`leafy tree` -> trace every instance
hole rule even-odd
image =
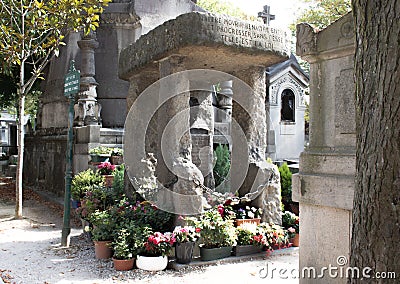
[[[198,0],[197,5],[212,13],[223,14],[243,19],[248,20],[255,20],[256,18],[252,16],[248,15],[238,7],[235,6],[230,2],[226,0]]]
[[[215,185],[216,186],[220,185],[225,179],[227,176],[229,172],[230,168],[230,155],[229,148],[227,145],[223,145],[219,144],[214,152],[214,157],[216,158],[216,162],[214,167]]]
[[[384,280],[374,279],[374,272],[394,272],[398,278],[400,274],[400,247],[398,243],[400,234],[400,96],[398,86],[400,78],[400,44],[399,40],[400,28],[400,19],[398,15],[400,8],[400,2],[396,0],[352,0],[355,29],[355,81],[357,141],[356,148],[356,171],[350,263],[349,267],[368,267],[371,278],[349,279],[349,283],[399,283],[398,279],[392,277]]]
[[[323,29],[338,19],[351,11],[351,0],[301,0],[305,3],[309,3],[309,7],[303,11],[303,12],[290,27],[294,38],[296,31],[296,24],[305,22],[310,24],[315,28],[319,30]],[[302,69],[309,73],[310,67],[309,63],[303,60],[298,56],[297,59]]]
[[[23,114],[25,110],[25,99],[36,81],[41,78],[42,72],[53,56],[57,56],[59,52],[59,47],[64,44],[63,40],[70,31],[83,31],[87,34],[96,29],[99,24],[99,15],[111,0],[48,0],[44,1],[38,0],[0,0],[0,74],[11,76],[16,72],[18,108],[18,113]],[[24,143],[23,119],[18,120],[18,160],[16,190],[16,208],[15,216],[18,218],[22,217],[22,178]],[[32,70],[30,76],[26,78],[25,73],[28,66]]]
[[[351,11],[351,0],[302,0],[306,3],[310,4],[309,8],[307,9],[297,18],[296,23],[306,22],[310,24],[316,28],[320,30],[326,27],[344,15]]]
[[[277,169],[279,169],[281,185],[281,190],[282,200],[287,204],[291,203],[292,201],[292,197],[291,199],[292,193],[292,174],[286,162],[285,162]]]

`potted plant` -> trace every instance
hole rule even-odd
[[[90,190],[92,186],[97,185],[102,185],[104,181],[100,174],[97,173],[90,169],[83,171],[74,176],[72,180],[71,187],[72,208],[76,208],[79,207],[78,204],[80,205],[81,200],[85,197],[85,193]]]
[[[236,228],[237,239],[237,243],[233,250],[233,254],[236,256],[240,256],[252,254],[257,253],[262,251],[263,246],[267,244],[266,238],[263,231],[254,223],[244,223]]]
[[[107,210],[102,211],[97,210],[89,216],[89,221],[92,223],[93,227],[91,231],[92,235],[92,239],[95,245],[95,254],[96,258],[101,259],[106,259],[112,257],[113,253],[112,246],[112,241],[114,226],[114,224],[109,211]]]
[[[257,225],[259,225],[261,221],[262,208],[259,208],[247,206],[243,206],[245,207],[240,207],[236,210],[235,211],[236,216],[235,225],[239,226],[243,223],[254,223]]]
[[[232,219],[224,219],[216,207],[207,211],[197,218],[190,219],[196,227],[200,229],[201,244],[200,245],[200,253],[202,261],[213,260],[231,256],[232,247],[236,242],[236,234]]]
[[[294,213],[287,211],[286,211],[282,213],[282,224],[287,230],[289,235],[288,236],[293,246],[298,247],[299,245],[299,217],[294,214]]]
[[[138,268],[149,271],[159,271],[163,270],[167,267],[168,261],[168,254],[171,252],[173,244],[175,243],[175,239],[172,233],[164,233],[156,232],[150,235],[144,245],[144,249],[142,249],[141,253],[137,256],[137,260],[136,264]]]
[[[116,166],[111,164],[112,163],[105,161],[107,162],[102,162],[97,166],[98,172],[98,173],[104,177],[104,185],[107,187],[112,187],[114,178],[113,173],[116,168]]]
[[[119,230],[113,243],[112,242],[114,252],[113,256],[113,260],[114,268],[119,271],[125,271],[129,270],[133,268],[134,264],[133,250],[129,243],[129,239],[130,233],[125,227]]]
[[[121,165],[123,162],[123,149],[119,148],[113,148],[111,152],[111,163],[114,165]]]
[[[107,160],[111,157],[111,154],[112,148],[107,147],[103,146],[99,146],[89,150],[89,154],[91,157],[92,162],[95,163],[103,162]]]
[[[186,226],[182,227],[178,226],[174,229],[173,233],[176,240],[175,247],[175,252],[176,262],[184,264],[190,263],[192,258],[194,245],[199,236],[200,229],[192,226]]]

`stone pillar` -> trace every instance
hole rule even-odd
[[[192,162],[191,154],[192,152],[192,144],[190,132],[190,110],[189,106],[190,96],[190,82],[186,75],[180,75],[179,79],[162,79],[169,75],[173,75],[178,72],[185,70],[184,60],[186,56],[172,55],[159,61],[160,81],[160,87],[159,104],[161,106],[158,112],[158,135],[159,141],[158,145],[161,145],[161,151],[159,151],[157,156],[158,164],[156,173],[159,181],[172,191],[177,194],[173,196],[173,200],[166,200],[166,202],[172,202],[174,207],[175,212],[188,212],[187,208],[197,208],[196,211],[200,213],[202,206],[200,197],[195,204],[193,199],[190,205],[179,195],[197,195],[201,196],[202,190],[193,182],[194,178],[203,184],[203,176],[201,172]]]
[[[192,161],[201,171],[204,177],[204,185],[210,188],[215,188],[215,183],[213,173],[213,150],[214,120],[214,111],[212,103],[212,98],[211,83],[207,82],[190,81],[190,87],[192,91],[190,93],[190,130],[192,142],[192,156],[191,154]]]
[[[304,267],[314,267],[319,274],[323,267],[334,266],[346,269],[346,267],[337,263],[338,256],[349,258],[350,246],[355,170],[355,146],[356,141],[355,112],[353,72],[355,44],[352,15],[348,14],[317,34],[313,31],[312,27],[306,24],[297,25],[297,53],[311,64],[310,75],[310,140],[309,147],[300,155],[300,163],[299,174],[293,175],[292,196],[293,200],[298,201],[300,206],[300,270]],[[330,278],[326,273],[324,279],[300,279],[300,283],[348,283],[347,279],[343,277]]]
[[[232,118],[232,108],[233,104],[232,99],[233,95],[232,86],[232,80],[228,81],[225,81],[220,83],[220,87],[221,89],[218,94],[218,103],[220,107],[224,112],[221,112],[220,118],[219,122],[220,121],[224,123],[230,123]]]
[[[98,46],[99,44],[96,39],[95,33],[91,33],[82,39],[83,40],[78,41],[78,45],[81,50],[81,80],[80,91],[77,104],[75,106],[75,124],[79,126],[90,125],[97,125],[101,124],[100,111],[101,113],[101,106],[97,102],[97,94],[96,89],[98,84],[95,79],[95,64],[94,51]]]
[[[266,78],[265,67],[261,66],[254,66],[244,70],[242,70],[234,73],[234,75],[246,83],[251,89],[253,93],[248,93],[250,90],[238,89],[234,83],[233,88],[234,94],[240,98],[240,101],[234,101],[241,104],[241,106],[237,105],[233,107],[233,118],[237,120],[245,133],[248,142],[249,156],[249,160],[251,163],[263,161],[265,160],[266,145],[266,116],[265,105],[266,87],[265,83]]]
[[[232,117],[237,121],[246,136],[248,147],[248,171],[245,179],[239,190],[239,196],[248,196],[252,201],[252,205],[257,206],[262,208],[264,212],[261,219],[265,222],[273,222],[276,224],[281,224],[280,192],[280,182],[275,168],[266,162],[266,140],[267,132],[265,102],[266,90],[266,76],[265,67],[261,66],[255,66],[234,73],[234,75],[246,83],[249,88],[239,87],[242,84],[237,85],[233,84],[234,100]],[[233,149],[235,152],[235,134],[232,132],[233,140]]]

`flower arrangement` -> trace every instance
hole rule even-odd
[[[177,243],[194,242],[199,238],[199,234],[201,230],[200,228],[196,228],[192,226],[188,226],[180,227],[182,226],[178,226],[174,228],[173,234]]]
[[[236,219],[249,219],[260,218],[262,213],[262,209],[248,206],[243,207],[239,208],[235,211],[236,215]]]
[[[264,234],[266,238],[266,244],[267,250],[272,250],[273,247],[278,248],[284,248],[290,246],[289,241],[288,235],[286,230],[280,226],[272,223],[262,223],[261,222],[260,227],[264,232]]]
[[[165,233],[163,234],[159,232],[155,232],[154,234],[150,235],[144,245],[144,249],[143,253],[147,256],[167,256],[170,252],[172,248],[172,247],[176,240],[172,233]]]
[[[264,232],[254,223],[244,223],[242,224],[236,228],[237,240],[237,245],[250,245],[263,246],[267,244],[267,240],[265,235],[263,234]]]
[[[115,169],[116,167],[117,166],[113,165],[109,162],[102,162],[97,166],[98,172],[102,175],[111,175]]]
[[[201,239],[202,237],[202,247],[207,248],[212,248],[232,246],[236,244],[237,235],[233,224],[233,220],[223,218],[220,212],[217,208],[212,208],[197,218],[189,218],[188,220],[193,223],[195,227],[201,229],[200,234]]]
[[[294,234],[299,233],[299,217],[297,216],[293,213],[289,211],[286,211],[282,213],[282,225],[286,228],[291,228],[295,230]]]

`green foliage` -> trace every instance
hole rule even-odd
[[[223,14],[239,18],[246,20],[255,20],[256,18],[247,14],[238,7],[231,3],[232,2],[221,0],[198,0],[197,5],[212,13]]]
[[[101,211],[97,210],[90,215],[89,220],[93,225],[93,227],[91,231],[92,233],[92,239],[96,241],[108,241],[112,240],[113,236],[113,233],[115,225],[109,210],[105,210]]]
[[[220,185],[225,179],[228,175],[230,168],[230,155],[229,148],[227,145],[223,145],[219,144],[214,152],[214,157],[216,158],[216,162],[213,171],[214,171],[215,185],[216,186]]]
[[[289,203],[293,200],[291,199],[292,191],[292,175],[286,162],[283,165],[279,167],[281,186],[281,193],[283,201],[289,202]]]
[[[99,174],[90,169],[87,170],[79,173],[73,177],[71,185],[71,195],[74,200],[78,200],[82,199],[85,195],[85,192],[91,190],[94,185],[101,185],[105,182],[104,181],[103,177]]]
[[[310,121],[310,108],[309,103],[305,102],[306,107],[304,115],[305,122],[309,123]]]
[[[113,172],[114,178],[113,182],[113,186],[112,186],[114,190],[113,191],[115,195],[115,201],[118,197],[119,200],[124,194],[124,182],[125,166],[123,165],[119,165],[121,166],[117,166],[115,171]]]
[[[89,154],[94,155],[102,155],[111,156],[111,154],[114,148],[107,147],[103,146],[99,146],[94,148],[93,148],[89,150]]]
[[[115,241],[112,243],[114,252],[114,258],[123,260],[124,259],[131,259],[133,256],[132,248],[131,248],[128,240],[130,236],[130,235],[129,231],[125,228],[118,230]]]
[[[351,11],[351,0],[305,0],[303,1],[310,4],[309,8],[304,11],[298,18],[295,23],[305,22],[310,24],[319,30],[323,29],[338,19],[346,14]],[[294,25],[290,28],[294,29]]]
[[[148,226],[144,226],[139,224],[134,220],[126,219],[119,223],[115,231],[115,240],[113,244],[114,248],[114,256],[118,259],[126,259],[131,253],[134,257],[143,251],[144,245],[148,238],[152,233],[152,229]],[[123,243],[117,243],[121,241]]]

